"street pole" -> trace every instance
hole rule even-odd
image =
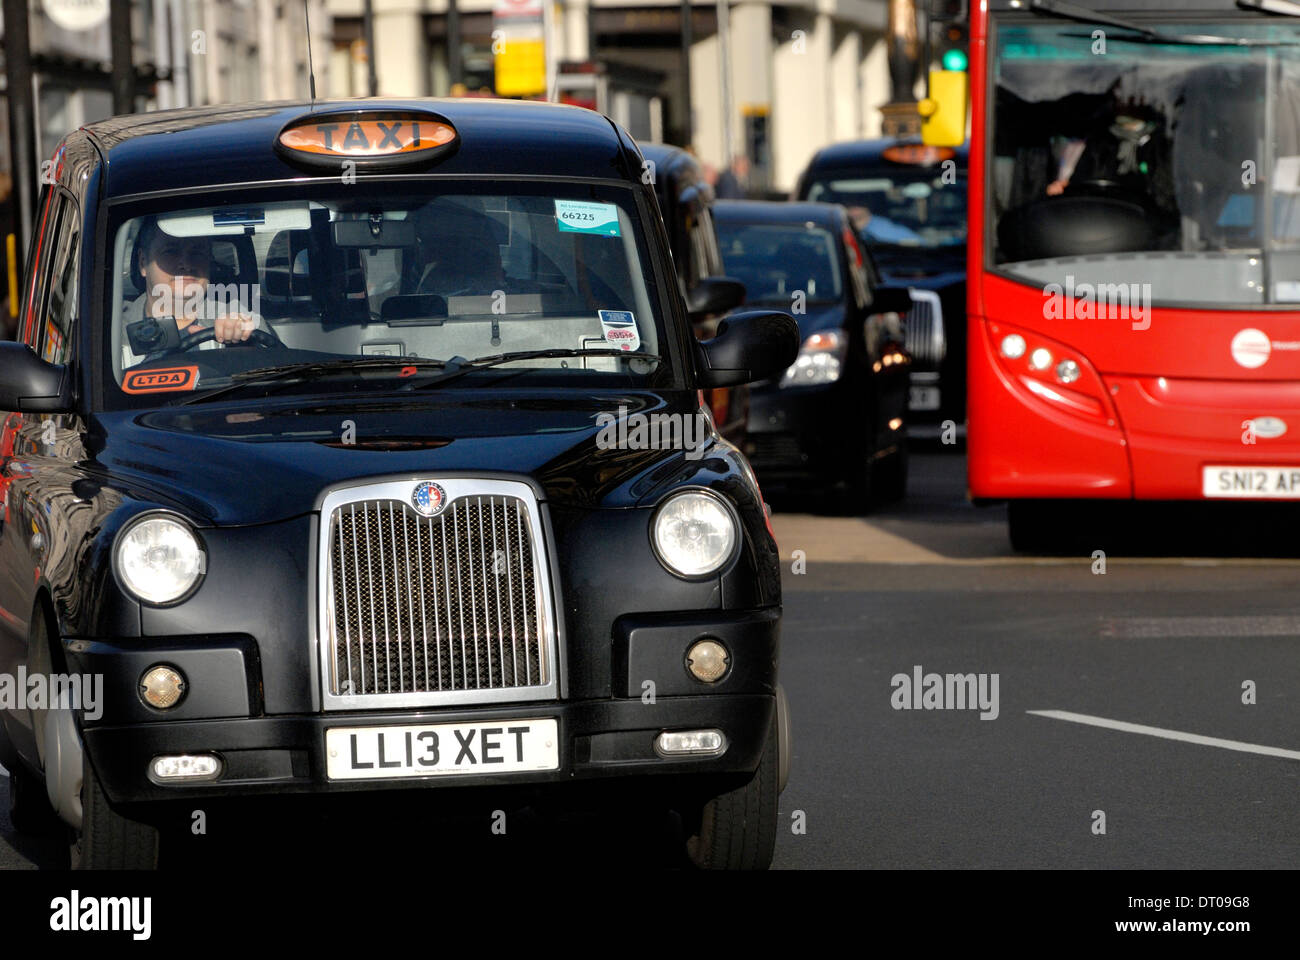
[[[31,237],[38,178],[35,143],[35,120],[29,26],[28,0],[2,0],[5,32],[4,42],[9,118],[9,144],[13,175],[12,189],[18,214],[15,225],[15,250],[20,274],[27,241]]]
[[[724,169],[730,169],[733,160],[734,148],[731,88],[730,77],[729,25],[729,0],[717,0],[717,8],[719,55],[721,78],[721,95],[723,119],[722,125],[723,137]]]
[[[448,0],[448,7],[446,25],[447,61],[449,87],[453,87],[463,82],[462,40],[458,6],[458,0]]]
[[[691,82],[691,50],[693,43],[692,9],[690,0],[681,0],[681,16],[682,20],[681,35],[682,39],[681,52],[682,61],[681,72],[683,87],[683,107],[685,119],[685,129],[684,146],[691,146],[694,140],[693,111]]]
[[[368,84],[368,96],[373,97],[378,96],[378,89],[374,43],[373,0],[364,0],[364,38],[367,56]]]
[[[546,90],[545,97],[548,102],[555,102],[557,98],[557,84],[558,72],[556,52],[557,48],[557,36],[558,28],[554,21],[554,5],[553,0],[543,0],[542,6],[543,12],[543,46],[545,69],[545,78]]]
[[[111,54],[112,61],[111,74],[113,109],[115,115],[135,113],[135,71],[133,61],[133,49],[131,15],[131,5],[129,0],[111,0],[110,11]]]

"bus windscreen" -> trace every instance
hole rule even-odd
[[[1300,303],[1300,23],[1161,23],[1162,34],[1252,39],[1251,46],[1163,41],[1075,23],[1001,24],[995,34],[989,189],[993,229],[988,232],[992,262],[1006,274],[1033,284],[1147,281],[1155,304],[1196,306]]]

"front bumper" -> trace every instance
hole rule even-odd
[[[768,386],[751,391],[749,425],[746,454],[763,484],[777,485],[815,479],[838,479],[847,472],[854,454],[861,456],[862,445],[845,428],[844,421],[850,414],[842,380],[822,386],[783,388]],[[868,427],[861,425],[860,432],[865,436]]]
[[[773,695],[658,698],[652,705],[639,699],[540,704],[455,710],[256,718],[88,728],[82,736],[96,774],[111,803],[126,815],[155,821],[169,805],[190,807],[199,800],[234,800],[280,795],[311,795],[467,788],[541,787],[579,780],[619,778],[635,793],[645,778],[675,777],[682,792],[705,786],[705,781],[742,782],[757,769],[775,706]],[[330,728],[525,719],[541,717],[556,718],[559,730],[559,769],[551,771],[370,780],[330,780],[326,777],[325,730]],[[151,758],[166,753],[219,753],[225,765],[222,778],[214,781],[158,785],[146,774]],[[655,753],[653,741],[665,729],[722,728],[729,746],[721,756],[666,759]]]
[[[66,645],[73,670],[104,674],[104,712],[98,723],[82,723],[82,743],[105,793],[115,809],[135,819],[161,823],[169,810],[193,810],[195,801],[242,802],[275,795],[306,796],[419,793],[427,797],[451,794],[564,793],[563,783],[602,782],[609,788],[644,793],[648,786],[678,795],[716,793],[744,782],[757,769],[775,709],[780,609],[741,612],[706,611],[621,617],[613,626],[609,698],[283,715],[266,715],[260,706],[257,646],[248,638],[209,638],[186,646],[174,641],[147,649],[81,641]],[[557,770],[333,781],[327,775],[326,736],[327,729],[554,719],[559,731]],[[142,666],[162,660],[177,664],[188,674],[194,694],[175,709],[188,712],[177,718],[143,707],[133,688]],[[156,755],[214,753],[222,758],[222,775],[216,780],[159,784],[147,773]],[[722,729],[728,744],[722,755],[666,758],[657,753],[653,743],[662,731]],[[684,653],[694,641],[706,636],[720,640],[731,653],[732,667],[716,684],[703,684],[685,672]],[[209,686],[226,692],[224,697],[197,698]]]

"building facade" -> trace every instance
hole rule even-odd
[[[797,0],[779,3],[746,0],[729,5],[721,32],[716,3],[692,5],[689,97],[683,68],[681,4],[675,0],[556,0],[547,12],[547,33],[554,61],[597,64],[637,77],[637,88],[656,87],[663,115],[659,129],[666,141],[692,145],[703,162],[722,168],[730,155],[744,154],[751,163],[751,188],[788,191],[815,150],[834,141],[880,135],[882,106],[890,96],[885,36],[888,17],[887,0]],[[370,0],[378,95],[447,95],[452,89],[447,44],[448,0]],[[369,67],[364,39],[365,0],[326,0],[333,30],[329,91],[338,97],[367,95]],[[457,0],[462,84],[468,93],[493,93],[493,9],[512,0]],[[727,82],[723,83],[722,31],[728,36]]]

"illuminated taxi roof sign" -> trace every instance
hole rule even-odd
[[[293,120],[282,129],[276,139],[275,148],[288,161],[311,166],[338,169],[347,161],[355,162],[356,169],[367,170],[423,164],[452,152],[459,143],[457,132],[447,119],[432,113],[419,111],[354,111],[314,114]]]
[[[883,158],[892,162],[903,164],[926,165],[932,165],[956,156],[955,150],[945,147],[938,147],[919,144],[907,144],[888,147],[882,153]]]

